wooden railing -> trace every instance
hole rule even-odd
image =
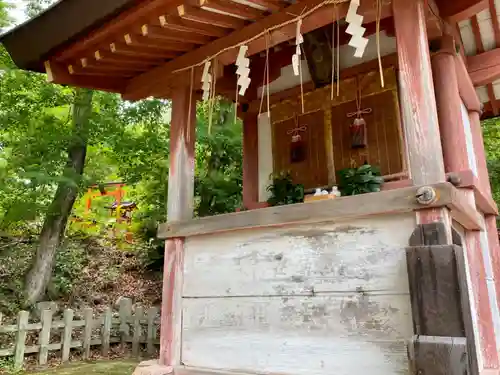
[[[12,325],[2,325],[0,314],[0,340],[4,334],[15,334],[15,339],[12,346],[5,348],[0,347],[0,357],[13,357],[14,366],[20,369],[23,365],[25,356],[37,353],[39,365],[46,365],[49,357],[49,352],[59,351],[63,363],[69,361],[71,351],[75,349],[81,351],[83,360],[90,359],[91,348],[100,347],[101,356],[108,356],[111,344],[120,343],[125,347],[131,342],[131,355],[138,358],[144,350],[147,356],[153,356],[159,343],[158,336],[158,328],[160,324],[159,309],[155,307],[146,310],[139,305],[133,306],[130,299],[121,299],[117,318],[113,316],[113,309],[108,306],[100,316],[95,316],[94,309],[88,308],[83,310],[83,319],[74,320],[74,311],[68,308],[64,311],[62,320],[53,320],[53,311],[49,310],[42,311],[40,322],[30,322],[30,314],[26,311],[19,311],[17,318],[17,323]],[[26,346],[26,340],[28,336],[37,336],[37,345]]]

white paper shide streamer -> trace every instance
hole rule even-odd
[[[211,61],[206,61],[205,63],[203,72],[202,77],[202,85],[203,95],[202,97],[203,101],[207,101],[210,97],[211,92],[212,80],[212,75],[210,72]]]
[[[301,45],[304,41],[303,36],[301,33],[302,20],[300,18],[297,22],[296,35],[296,51],[294,55],[292,57],[292,61],[293,71],[295,76],[299,76],[300,72],[301,47]]]
[[[250,66],[250,60],[246,56],[248,49],[248,45],[244,45],[240,47],[240,48],[236,62],[237,69],[236,73],[238,77],[237,85],[240,86],[239,95],[244,96],[246,91],[250,84],[251,80],[249,77],[250,69],[249,64]]]
[[[348,45],[355,48],[354,56],[360,58],[363,56],[366,47],[368,43],[368,39],[363,36],[366,30],[362,25],[363,21],[363,16],[356,13],[360,4],[360,0],[351,0],[349,8],[347,13],[346,20],[349,25],[345,32],[353,36],[352,37],[349,42]]]

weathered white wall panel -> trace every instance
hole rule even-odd
[[[186,242],[184,296],[191,297],[285,295],[311,295],[318,292],[341,292],[356,291],[394,293],[409,293],[408,281],[404,249],[416,224],[413,214],[401,215],[379,216],[342,225],[329,223],[245,231],[189,238]]]
[[[184,365],[223,370],[236,370],[261,373],[341,375],[366,373],[372,375],[409,374],[405,341],[413,335],[405,251],[409,238],[415,227],[415,215],[411,213],[352,221],[345,224],[324,223],[313,225],[293,225],[280,228],[268,228],[187,238],[185,250],[185,280],[183,294],[183,333],[182,360]]]
[[[312,297],[248,297],[185,299],[183,320],[184,324],[182,358],[183,363],[189,366],[263,373],[341,375],[364,374],[376,375],[409,374],[405,342],[412,334],[409,296],[405,295],[394,296],[382,295],[373,296],[359,293],[340,295],[324,295]]]

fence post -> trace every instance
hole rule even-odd
[[[71,348],[72,334],[73,310],[71,309],[65,309],[63,318],[64,324],[64,330],[62,340],[62,362],[64,363],[69,361],[70,350]]]
[[[136,306],[134,319],[133,330],[134,331],[133,335],[132,344],[132,354],[135,358],[139,356],[139,352],[141,333],[141,320],[144,316],[143,307],[139,306]]]
[[[85,309],[84,310],[84,316],[85,324],[84,328],[83,347],[83,359],[87,361],[90,357],[90,348],[92,332],[93,324],[93,309],[91,308],[87,308]]]
[[[120,320],[120,326],[119,331],[120,329],[122,349],[125,350],[127,341],[130,337],[130,329],[129,324],[131,313],[132,307],[132,303],[131,299],[127,298],[123,298],[120,302],[119,316]]]
[[[104,356],[108,356],[109,354],[110,342],[110,338],[112,323],[112,311],[110,307],[107,307],[104,312],[104,316],[102,330],[101,328],[102,354]]]
[[[157,308],[153,307],[151,307],[148,311],[148,318],[147,339],[147,351],[148,355],[153,355],[155,350],[154,341],[156,338],[156,329],[155,320],[158,312]]]
[[[44,310],[41,315],[42,330],[39,334],[39,365],[46,365],[48,357],[48,347],[50,340],[52,321],[53,311],[49,309],[50,310]]]
[[[14,359],[14,367],[17,369],[22,369],[24,362],[25,343],[26,339],[27,331],[26,331],[28,323],[29,317],[29,312],[25,311],[20,311],[18,315],[17,321],[18,329],[16,336],[16,343]]]

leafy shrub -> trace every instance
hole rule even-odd
[[[357,168],[347,168],[339,171],[340,181],[339,188],[343,196],[344,195],[354,195],[381,191],[380,190],[383,181],[383,179],[380,174],[380,170],[376,167],[367,164]]]
[[[292,180],[291,176],[289,172],[282,172],[272,176],[272,183],[266,188],[271,194],[270,198],[268,199],[268,203],[272,206],[286,205],[290,204],[299,203],[304,201],[304,189],[303,185],[299,184],[294,184]]]

